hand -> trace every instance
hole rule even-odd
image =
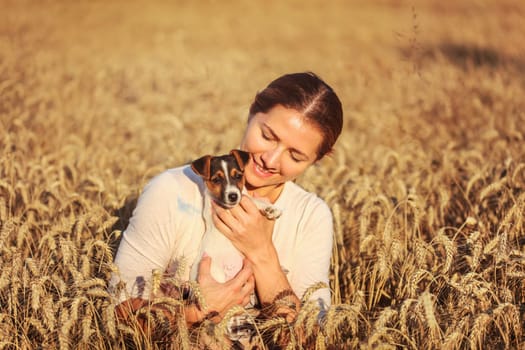
[[[245,306],[250,302],[250,295],[254,292],[255,282],[251,265],[249,261],[245,260],[242,268],[235,277],[224,283],[219,283],[210,274],[211,260],[210,256],[204,256],[200,262],[197,280],[203,297],[206,304],[206,309],[200,311],[204,313],[198,318],[211,317],[214,322],[219,322],[232,307],[236,305]]]
[[[212,202],[212,218],[215,225],[232,243],[232,244],[252,262],[258,261],[259,258],[267,256],[269,251],[274,250],[272,239],[273,228],[275,221],[267,219],[259,210],[249,197],[243,195],[240,204],[230,209],[223,208]]]
[[[275,221],[267,219],[259,210],[249,197],[243,196],[239,205],[229,210],[212,203],[212,217],[215,225],[234,245],[250,262],[256,284],[257,296],[262,304],[273,304],[278,296],[285,291],[292,291],[291,286],[281,267],[278,255],[272,240],[273,229]],[[276,311],[285,313],[288,320],[295,317],[300,306],[300,299],[292,292],[289,296],[290,300],[295,306],[295,310],[284,311],[281,307]]]

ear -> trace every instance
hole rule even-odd
[[[241,170],[244,170],[244,168],[246,164],[249,160],[250,156],[249,152],[247,152],[240,150],[236,149],[232,149],[234,150],[231,150],[230,154],[234,156]]]
[[[191,163],[191,167],[193,171],[202,177],[206,180],[210,180],[210,170],[211,156],[207,155],[195,160]]]

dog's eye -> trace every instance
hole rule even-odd
[[[222,180],[221,178],[217,176],[218,177],[214,177],[210,180],[215,184],[219,184],[223,181]]]
[[[236,180],[240,180],[242,178],[243,174],[244,173],[238,172],[237,172],[233,174],[233,178]]]

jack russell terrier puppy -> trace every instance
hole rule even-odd
[[[203,212],[203,217],[206,229],[204,234],[199,253],[192,267],[190,278],[196,280],[198,272],[198,267],[203,255],[206,254],[211,257],[211,276],[221,284],[234,277],[241,269],[243,265],[243,256],[234,246],[213,224],[211,210],[211,200],[225,208],[232,208],[240,202],[244,187],[244,168],[250,157],[248,152],[234,149],[228,155],[216,156],[206,155],[192,162],[191,166],[194,172],[204,179],[205,188]],[[267,202],[255,198],[251,198],[264,216],[271,220],[275,220],[281,215],[282,211]]]

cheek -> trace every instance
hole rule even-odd
[[[306,169],[309,166],[302,163],[296,163],[292,161],[283,161],[281,164],[281,174],[286,177],[289,178],[295,178],[302,174]]]
[[[257,135],[257,130],[254,129],[256,128],[249,128],[246,132],[241,144],[241,149],[252,153],[257,153],[263,150],[264,150],[264,144],[265,144],[263,139]]]
[[[252,153],[257,153],[257,152],[260,148],[260,147],[257,142],[256,142],[252,139],[247,139],[243,144],[241,147],[242,150]]]

